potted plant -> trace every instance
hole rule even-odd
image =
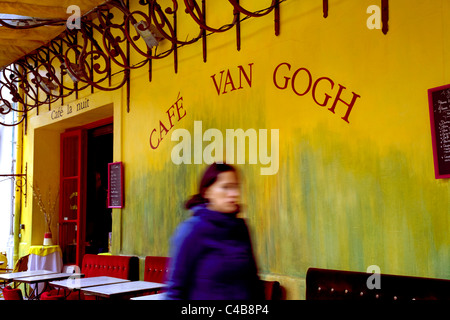
[[[59,195],[59,191],[52,202],[52,193],[50,189],[49,189],[47,197],[47,205],[45,204],[43,199],[42,194],[38,186],[35,183],[35,186],[32,186],[33,194],[34,197],[37,201],[40,211],[43,215],[45,223],[45,227],[44,240],[43,245],[53,245],[52,238],[52,230],[51,226],[53,217],[56,213],[56,207],[58,200]]]

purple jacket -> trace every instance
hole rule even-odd
[[[264,299],[264,294],[262,285],[257,274],[257,269],[247,226],[243,219],[237,218],[235,214],[228,214],[211,211],[204,204],[192,208],[193,216],[179,225],[172,239],[167,294],[167,299],[198,300],[241,300]]]

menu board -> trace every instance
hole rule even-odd
[[[122,162],[108,163],[108,208],[123,208],[124,203],[123,202],[123,193],[124,195],[123,188],[123,166]]]
[[[442,87],[433,88],[428,90],[430,122],[433,150],[435,174],[435,179],[446,178],[450,178],[450,85],[440,86]]]

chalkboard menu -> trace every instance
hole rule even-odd
[[[108,163],[108,208],[123,208],[123,166],[122,162]]]
[[[435,179],[444,178],[450,178],[450,85],[446,85],[428,90],[430,122],[433,150],[435,174]]]

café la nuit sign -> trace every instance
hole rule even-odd
[[[65,117],[68,116],[72,116],[70,115],[75,114],[91,107],[90,103],[89,105],[89,100],[90,99],[86,98],[82,100],[65,106],[61,106],[57,107],[51,111],[50,116],[51,120],[60,120]]]

